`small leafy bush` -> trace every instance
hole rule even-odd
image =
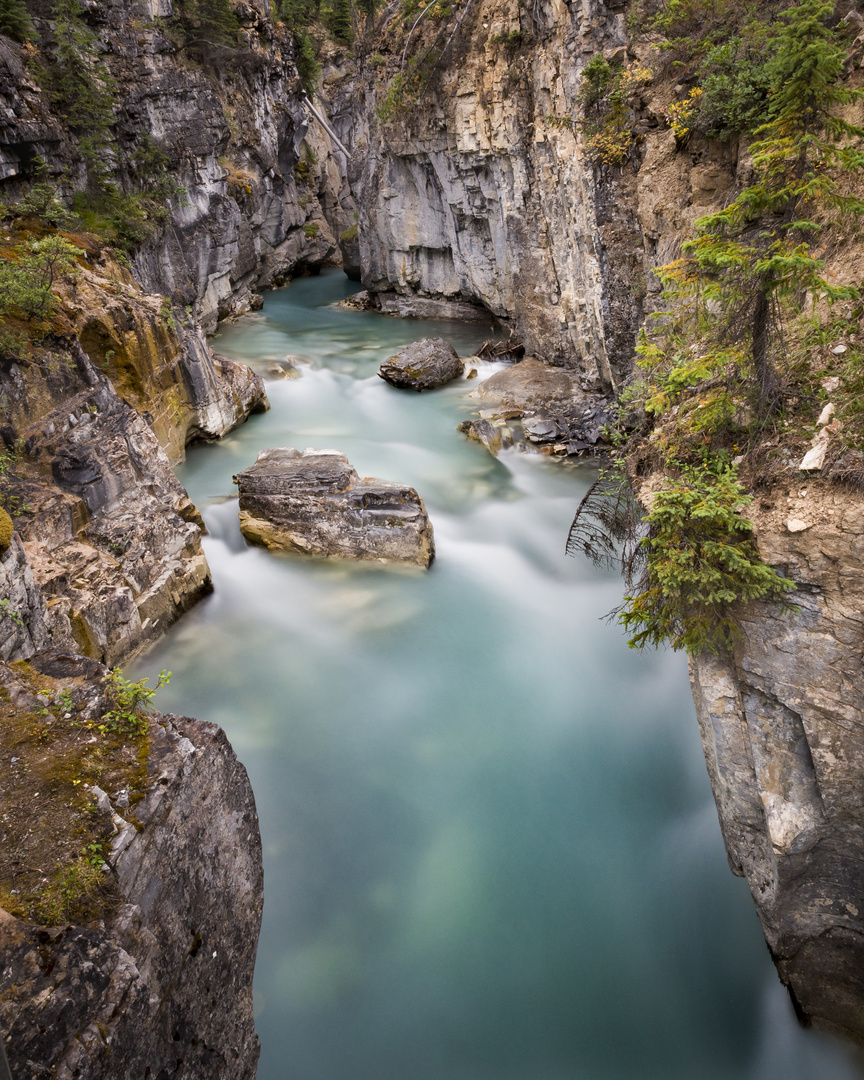
[[[752,523],[740,514],[750,500],[738,480],[734,466],[716,461],[698,466],[684,466],[668,488],[656,495],[646,519],[649,530],[642,542],[647,555],[646,569],[636,593],[626,596],[618,618],[626,630],[635,634],[628,643],[632,648],[664,644],[696,654],[705,651],[715,652],[732,647],[741,635],[732,605],[753,600],[785,600],[785,594],[796,586],[762,561],[755,546]]]
[[[495,45],[502,45],[507,49],[513,49],[519,47],[522,42],[522,34],[521,30],[512,30],[512,31],[493,34],[489,39],[490,44]]]
[[[115,667],[103,679],[108,707],[101,717],[101,723],[97,726],[103,734],[140,735],[147,731],[147,718],[153,707],[153,700],[158,690],[170,682],[173,673],[162,669],[156,687],[147,687],[148,677],[137,681],[128,680],[123,677],[121,669]]]
[[[80,250],[57,233],[38,240],[16,246],[11,256],[0,265],[0,319],[11,314],[28,320],[50,318],[57,310],[57,298],[53,290],[61,279],[74,277],[79,272],[77,262]]]

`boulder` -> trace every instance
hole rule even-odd
[[[481,443],[494,457],[505,447],[513,444],[508,432],[506,438],[502,429],[494,425],[488,420],[480,418],[464,421],[458,425],[457,430],[463,433],[471,440]]]
[[[462,375],[463,363],[453,347],[442,338],[431,338],[410,344],[386,360],[379,369],[378,375],[397,388],[413,389],[418,392],[439,387]]]
[[[238,475],[241,530],[248,541],[276,550],[321,557],[410,563],[427,568],[434,557],[433,531],[422,500],[413,488],[394,482],[359,477],[344,454],[335,450],[276,448],[261,451],[255,464]]]

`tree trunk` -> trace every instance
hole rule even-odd
[[[752,351],[754,367],[759,386],[759,410],[761,415],[766,416],[773,411],[779,398],[779,379],[769,356],[770,318],[771,311],[769,290],[766,284],[761,283],[757,294],[752,323]]]

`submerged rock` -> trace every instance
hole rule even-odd
[[[464,367],[454,348],[442,338],[431,338],[410,344],[386,360],[379,369],[378,375],[395,387],[422,391],[439,387],[462,375]]]
[[[255,464],[238,475],[241,530],[248,541],[272,549],[314,556],[411,563],[427,568],[434,557],[433,531],[422,500],[413,488],[394,482],[359,477],[344,454],[335,450],[277,448],[261,451]]]

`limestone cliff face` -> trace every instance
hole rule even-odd
[[[761,556],[797,582],[796,612],[788,613],[756,604],[742,614],[745,638],[732,656],[691,660],[691,678],[708,766],[731,868],[747,878],[778,970],[802,1015],[815,1024],[864,1041],[864,872],[861,855],[864,841],[864,733],[860,691],[864,676],[864,546],[864,508],[858,496],[811,479],[793,493],[775,492],[753,505]]]
[[[738,147],[694,143],[682,153],[662,115],[670,87],[646,86],[631,108],[632,148],[621,167],[593,164],[580,123],[585,114],[580,98],[583,67],[598,54],[636,65],[649,57],[651,44],[628,41],[622,5],[555,0],[526,6],[511,0],[474,0],[455,9],[453,37],[420,100],[382,124],[372,106],[383,99],[385,81],[400,73],[404,49],[402,37],[385,38],[386,67],[365,67],[354,79],[331,89],[331,114],[341,138],[353,148],[352,181],[361,209],[359,234],[365,286],[377,295],[382,310],[426,314],[429,300],[466,300],[506,320],[533,356],[581,371],[587,385],[613,387],[630,372],[635,334],[660,288],[650,271],[673,254],[694,218],[719,202],[735,180]]]
[[[47,601],[47,640],[113,664],[125,660],[154,638],[209,588],[209,572],[200,547],[201,519],[170,471],[193,439],[217,439],[268,404],[261,381],[246,366],[213,353],[204,338],[220,318],[246,310],[258,301],[255,291],[340,258],[336,235],[353,224],[354,208],[344,175],[344,155],[334,155],[329,137],[302,105],[290,36],[268,20],[265,3],[238,8],[245,48],[234,52],[230,64],[192,62],[166,31],[171,5],[124,3],[88,9],[86,17],[116,88],[115,139],[126,153],[157,143],[180,193],[172,200],[170,219],[136,254],[129,270],[85,236],[78,278],[62,290],[62,315],[70,331],[38,364],[6,358],[0,370],[0,427],[3,441],[15,459],[13,517],[36,583]],[[41,159],[39,180],[80,174],[77,146],[28,50],[0,37],[0,187],[3,197],[19,197],[36,178],[34,161]],[[4,642],[4,655],[19,655],[29,647],[18,633]],[[50,33],[43,36],[44,62],[52,61]],[[15,611],[22,600],[5,587],[3,595]]]
[[[262,908],[261,851],[254,800],[246,774],[219,727],[187,718],[155,714],[150,723],[144,797],[130,811],[127,799],[92,788],[100,809],[113,819],[114,834],[106,864],[116,901],[102,922],[83,925],[40,926],[0,911],[0,1024],[13,1076],[106,1079],[137,1076],[253,1080],[259,1049],[253,1023],[251,981]],[[83,672],[98,692],[99,666],[57,652],[32,659],[33,669],[59,678],[63,686],[76,687]],[[32,695],[10,668],[0,663],[0,683],[22,708]]]
[[[121,662],[157,636],[210,587],[209,570],[200,545],[201,530],[194,510],[150,427],[92,364],[76,342],[51,354],[42,364],[12,365],[0,372],[0,383],[6,403],[5,422],[15,434],[21,455],[5,488],[14,501],[16,533],[23,543],[29,569],[47,604],[46,625],[51,643],[112,664]],[[26,655],[17,639],[5,655]],[[11,592],[6,597],[15,612],[20,599]]]
[[[469,7],[442,71],[415,108],[383,125],[369,109],[350,132],[360,163],[354,182],[361,208],[360,242],[364,285],[377,293],[449,299],[464,298],[512,321],[530,352],[566,366],[581,367],[588,377],[610,384],[613,378],[604,329],[602,256],[596,232],[591,166],[582,157],[573,132],[549,123],[550,118],[574,113],[582,63],[600,48],[624,45],[623,18],[593,2],[583,9],[556,2],[542,5],[536,40],[516,53],[491,41],[492,36],[528,30],[531,14],[509,0],[480,0]]]
[[[155,142],[168,161],[157,168],[184,189],[172,200],[170,223],[133,258],[134,279],[148,292],[164,294],[191,312],[209,334],[219,318],[249,309],[255,291],[285,281],[293,272],[341,262],[337,235],[353,224],[355,207],[345,177],[345,156],[332,150],[330,140],[303,105],[290,34],[273,23],[266,0],[236,7],[244,46],[206,64],[194,60],[170,35],[166,21],[174,14],[171,2],[123,2],[89,8],[86,16],[107,70],[116,82],[115,136],[127,155]],[[0,37],[0,102],[5,106],[0,124],[0,184],[5,196],[22,192],[34,178],[34,160],[38,154],[48,170],[41,178],[80,173],[77,139],[70,133],[46,89],[35,78],[25,50]],[[51,65],[50,47],[43,60]]]

